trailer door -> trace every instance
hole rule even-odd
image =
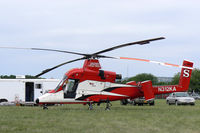
[[[26,82],[25,85],[25,101],[28,102],[33,102],[34,100],[34,82]]]

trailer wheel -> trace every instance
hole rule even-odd
[[[4,98],[2,99],[0,99],[0,103],[3,102],[8,102],[8,100]]]

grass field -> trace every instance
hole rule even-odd
[[[200,133],[200,101],[196,101],[196,106],[173,106],[166,105],[165,100],[156,100],[156,106],[130,106],[132,105],[124,106],[120,105],[119,102],[113,102],[113,106],[112,106],[110,111],[104,111],[105,105],[103,103],[100,107],[95,105],[94,110],[87,110],[88,106],[78,105],[68,105],[51,107],[50,106],[48,110],[44,110],[40,107],[12,107],[0,106],[0,133],[79,133],[133,133],[170,133]]]

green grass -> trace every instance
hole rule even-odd
[[[100,107],[95,105],[94,110],[87,110],[88,106],[78,105],[68,105],[51,107],[50,106],[48,110],[44,110],[40,107],[12,107],[0,106],[0,133],[66,133],[121,133],[119,132],[126,133],[162,133],[200,133],[200,101],[196,101],[196,106],[173,106],[166,105],[165,100],[156,100],[156,106],[122,106],[117,102],[113,102],[113,106],[112,106],[110,111],[104,111],[105,105],[103,103]]]

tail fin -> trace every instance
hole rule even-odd
[[[187,91],[189,87],[191,76],[192,72],[193,62],[188,61],[184,60],[183,65],[183,66],[180,77],[179,84],[179,85],[182,89],[182,91]]]
[[[181,72],[179,83],[178,85],[174,85],[158,86],[153,86],[153,90],[155,95],[160,94],[170,93],[175,92],[183,92],[188,90],[190,82],[192,72],[193,62],[188,61],[184,60],[183,62],[183,66]]]

